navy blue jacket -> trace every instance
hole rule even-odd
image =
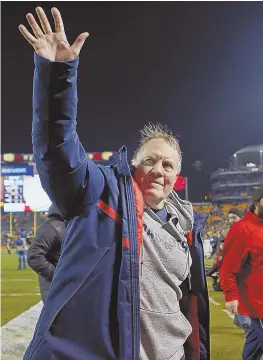
[[[35,54],[35,64],[33,102],[33,127],[32,134],[34,155],[42,185],[53,203],[58,207],[64,218],[70,221],[68,225],[60,259],[51,285],[50,291],[36,327],[33,339],[26,352],[23,360],[116,360],[138,360],[140,340],[140,315],[138,239],[135,201],[131,174],[127,158],[127,151],[125,146],[111,158],[110,166],[95,165],[87,156],[78,138],[76,131],[77,103],[77,73],[78,59],[62,63],[53,63]]]

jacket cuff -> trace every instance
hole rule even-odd
[[[51,266],[50,268],[46,279],[51,282],[53,279],[56,267],[54,265],[50,264]]]
[[[42,68],[51,68],[49,67],[60,69],[63,71],[63,70],[67,70],[75,68],[77,68],[79,63],[79,57],[69,61],[59,62],[53,62],[41,56],[36,53],[34,53],[34,62],[37,69]]]
[[[233,292],[225,294],[225,302],[229,302],[231,301],[238,300],[239,297],[238,296],[235,292]]]

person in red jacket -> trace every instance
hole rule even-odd
[[[251,323],[250,331],[246,339],[242,357],[245,360],[259,360],[263,354],[263,188],[254,191],[252,195],[252,205],[249,211],[245,214],[244,218],[232,226],[228,234],[224,245],[223,254],[223,258],[220,270],[221,285],[225,296],[225,301],[226,309],[234,314],[238,313],[251,317]]]

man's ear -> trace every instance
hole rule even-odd
[[[131,173],[134,178],[135,175],[135,171],[136,169],[133,162],[132,163],[132,164],[130,168]]]

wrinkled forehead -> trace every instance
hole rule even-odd
[[[153,158],[171,161],[175,164],[179,164],[179,155],[177,149],[164,140],[162,139],[152,139],[145,144],[140,148],[138,153],[137,156],[137,161],[140,162],[146,159],[147,158]]]

